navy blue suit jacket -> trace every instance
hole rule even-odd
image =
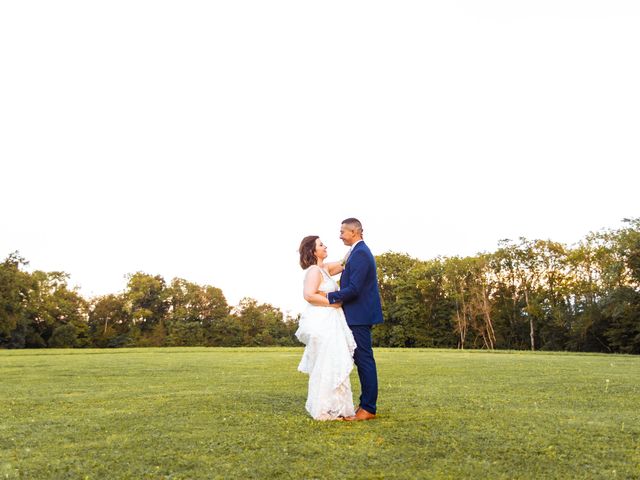
[[[383,322],[380,295],[379,293],[375,260],[371,252],[364,242],[360,241],[353,248],[348,258],[340,279],[340,290],[328,294],[329,303],[342,302],[347,324],[351,326],[362,325],[373,325]]]

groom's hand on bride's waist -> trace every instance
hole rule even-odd
[[[329,301],[329,306],[332,307],[339,308],[342,306],[342,302],[337,302],[333,303],[333,304]],[[321,291],[317,291],[318,294],[323,296],[329,300],[328,292]]]

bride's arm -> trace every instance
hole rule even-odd
[[[333,276],[338,274],[342,272],[344,269],[342,262],[330,262],[328,263],[324,263],[325,266],[330,276]]]
[[[328,299],[325,293],[318,290],[322,281],[322,275],[318,266],[317,268],[310,268],[307,272],[304,282],[304,292],[303,290],[304,299],[311,304],[317,306],[340,307],[342,303],[334,304],[330,304]]]
[[[319,267],[312,267],[307,272],[305,277],[303,294],[306,301],[313,305],[320,306],[329,306],[329,302],[325,295],[317,292],[322,281],[322,276]]]

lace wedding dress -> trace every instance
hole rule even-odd
[[[299,321],[299,327],[295,334],[299,341],[306,345],[298,370],[309,375],[308,394],[305,408],[315,420],[332,420],[342,417],[355,415],[349,375],[353,367],[353,355],[356,345],[353,335],[347,324],[342,308],[316,306],[308,304]],[[322,291],[329,292],[338,290],[338,284],[321,268],[323,280],[319,288]],[[320,267],[312,266],[305,270],[305,276],[310,269]]]

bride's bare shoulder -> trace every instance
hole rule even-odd
[[[320,267],[316,265],[313,265],[306,268],[304,273],[306,278],[307,277],[312,276],[321,275],[321,271]]]

